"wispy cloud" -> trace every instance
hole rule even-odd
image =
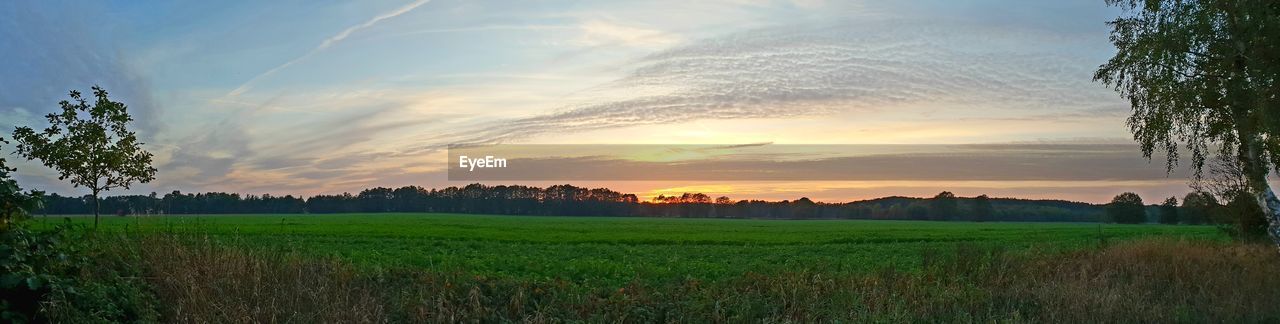
[[[131,63],[126,49],[115,46],[110,34],[97,27],[108,22],[103,16],[87,14],[103,9],[88,3],[78,10],[62,10],[55,4],[38,2],[6,1],[0,3],[0,72],[0,88],[6,93],[0,96],[0,125],[9,130],[18,123],[40,122],[30,118],[36,118],[56,109],[58,101],[66,99],[69,89],[87,93],[92,85],[100,85],[109,91],[113,99],[127,102],[145,139],[149,141],[160,127],[158,107],[153,103],[150,83]]]
[[[529,31],[566,30],[579,28],[571,25],[482,25],[480,26],[473,26],[442,28],[437,28],[413,30],[395,34],[388,36],[404,36],[426,34],[490,31]]]
[[[672,45],[680,41],[680,36],[658,30],[624,25],[598,20],[588,20],[581,23],[579,27],[583,33],[575,42],[585,46],[597,46],[615,44],[646,47],[663,47]]]
[[[408,99],[382,91],[329,91],[325,93],[309,93],[293,96],[277,96],[258,104],[238,103],[222,111],[223,117],[187,131],[188,135],[175,139],[177,149],[157,162],[164,175],[159,184],[163,186],[184,186],[221,190],[256,187],[292,190],[297,188],[326,186],[330,184],[293,178],[297,174],[333,166],[331,162],[322,165],[321,161],[335,156],[363,158],[365,163],[373,161],[370,142],[385,137],[383,133],[430,122],[409,114]],[[357,168],[343,168],[353,174],[360,173]],[[307,107],[309,113],[303,114],[296,107]]]
[[[943,111],[919,111],[915,113],[966,116],[992,115],[1001,118],[1045,118],[1082,113],[1107,116],[1110,111],[1123,111],[1124,104],[1107,90],[1090,82],[1091,58],[1072,53],[1079,41],[1051,34],[991,29],[986,26],[897,19],[876,21],[853,21],[764,28],[688,43],[638,59],[629,75],[592,89],[586,98],[550,113],[495,122],[484,127],[424,138],[428,150],[452,143],[493,143],[527,138],[549,132],[572,132],[631,126],[675,123],[703,119],[788,118],[860,111],[901,110],[895,107],[935,107]]]
[[[248,3],[194,19],[144,6],[124,6],[105,11],[65,5],[35,13],[47,2],[0,2],[0,87],[11,95],[0,96],[0,124],[37,119],[72,86],[101,82],[137,111],[139,123],[167,122],[170,130],[139,130],[167,146],[156,154],[161,173],[156,189],[256,191],[278,193],[321,193],[400,184],[442,185],[436,149],[454,143],[537,142],[623,139],[645,141],[722,139],[750,141],[840,140],[879,137],[925,141],[975,132],[954,142],[1005,141],[1040,137],[1123,136],[1124,104],[1113,93],[1089,81],[1090,72],[1109,51],[1100,19],[1087,13],[1103,4],[1039,4],[1022,6],[1008,2],[832,2],[724,1],[547,3],[513,2],[433,3],[432,13],[419,10],[428,0],[403,0],[405,5],[335,26],[322,19],[294,22],[279,17],[349,17],[347,5],[298,9]],[[289,37],[315,37],[300,48],[277,47]],[[316,76],[298,84],[276,84],[296,72]],[[699,135],[670,135],[707,123]],[[150,115],[162,106],[171,112],[166,120]],[[137,51],[163,54],[165,60],[137,56]],[[194,43],[189,49],[166,51],[174,43]],[[149,82],[156,84],[156,104],[151,104]],[[332,68],[302,71],[323,61]],[[320,36],[306,32],[333,28]],[[264,91],[268,84],[286,91]],[[83,13],[106,13],[83,19]]]
[[[431,0],[417,0],[412,3],[388,12],[376,16],[366,22],[349,27],[334,35],[324,40],[317,46],[303,55],[282,64],[266,71],[252,78],[227,94],[226,97],[235,97],[251,89],[254,84],[262,79],[273,75],[286,68],[304,60],[335,45],[346,39],[355,32],[372,27],[382,21],[396,17],[411,11],[429,2]]]

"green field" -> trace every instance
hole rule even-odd
[[[234,245],[270,249],[281,249],[319,257],[335,257],[367,269],[415,268],[537,281],[561,279],[589,285],[610,285],[631,281],[699,279],[712,280],[733,277],[749,272],[767,274],[802,271],[835,274],[847,274],[892,267],[908,270],[918,268],[925,250],[947,251],[963,246],[1047,253],[1098,246],[1100,231],[1109,243],[1147,236],[1161,236],[1217,240],[1224,239],[1217,229],[1207,226],[1113,225],[1050,223],[993,223],[839,220],[769,220],[506,216],[439,214],[342,214],[338,215],[256,215],[103,217],[103,227],[111,232],[175,232],[192,233]],[[92,224],[92,217],[69,217],[74,222]],[[58,216],[36,221],[47,225],[60,222]]]

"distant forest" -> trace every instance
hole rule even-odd
[[[215,192],[190,194],[176,191],[162,195],[128,195],[105,197],[101,202],[103,213],[120,215],[270,213],[335,213],[430,212],[519,215],[602,216],[793,219],[851,219],[1087,222],[1099,221],[1105,213],[1104,205],[1058,200],[1035,200],[979,197],[963,198],[944,192],[932,198],[890,197],[845,203],[823,203],[804,198],[790,201],[732,200],[727,197],[714,198],[700,193],[656,197],[649,201],[641,201],[634,195],[601,188],[591,189],[566,185],[540,187],[471,184],[466,186],[431,189],[414,186],[366,189],[357,194],[319,195],[306,198],[293,196],[249,195]],[[69,197],[53,194],[45,197],[45,207],[37,214],[91,214],[92,197]]]

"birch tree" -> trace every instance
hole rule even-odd
[[[1280,171],[1280,80],[1280,2],[1268,0],[1107,0],[1108,4],[1121,9],[1121,16],[1107,23],[1111,30],[1110,40],[1118,52],[1095,72],[1094,79],[1112,88],[1129,101],[1132,111],[1127,123],[1144,155],[1150,158],[1154,152],[1166,153],[1168,170],[1172,170],[1179,159],[1180,147],[1189,153],[1191,166],[1198,178],[1208,156],[1216,154],[1239,161],[1244,169],[1250,193],[1268,218],[1268,235],[1280,246],[1280,203],[1267,181],[1268,173]]]

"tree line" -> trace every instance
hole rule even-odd
[[[895,196],[844,203],[817,202],[807,198],[780,201],[736,200],[723,196],[713,198],[703,193],[686,193],[679,195],[662,195],[643,201],[633,194],[626,194],[608,189],[558,185],[546,187],[471,184],[466,186],[432,189],[416,186],[393,188],[378,187],[363,190],[356,194],[302,196],[246,195],[219,192],[187,193],[176,191],[163,194],[103,196],[99,201],[102,211],[117,215],[210,214],[262,214],[424,212],[519,215],[604,216],[695,218],[927,220],[944,221],[1099,222],[1123,223],[1216,224],[1231,233],[1246,236],[1265,235],[1266,220],[1249,196],[1241,191],[1222,199],[1207,191],[1193,191],[1182,198],[1170,197],[1159,204],[1145,204],[1137,194],[1127,192],[1116,196],[1109,204],[1098,204],[1061,200],[1039,200],[980,196],[960,197],[945,191],[929,198]],[[36,214],[92,214],[94,207],[93,196],[72,197],[51,194],[43,196],[43,208],[36,210]]]
[[[1244,239],[1261,239],[1267,237],[1268,222],[1265,213],[1256,203],[1253,196],[1248,192],[1239,190],[1213,191],[1196,190],[1185,195],[1180,204],[1176,197],[1169,197],[1157,205],[1145,205],[1141,197],[1135,193],[1127,192],[1115,196],[1111,202],[1105,205],[1105,220],[1109,222],[1132,224],[1144,223],[1183,224],[1199,225],[1204,224],[1214,224],[1228,234],[1234,237]]]
[[[943,192],[931,198],[889,197],[845,203],[816,202],[808,198],[781,201],[735,200],[723,196],[714,198],[702,193],[688,193],[670,196],[662,195],[643,201],[633,194],[626,194],[604,188],[591,188],[563,185],[544,187],[472,184],[467,186],[438,189],[409,186],[397,188],[378,187],[363,190],[356,194],[301,196],[247,195],[219,192],[197,193],[172,192],[164,194],[108,196],[97,201],[103,211],[118,215],[272,213],[346,213],[425,212],[521,215],[676,217],[790,219],[847,219],[1092,222],[1103,220],[1104,210],[1102,205],[1059,200],[1035,200],[986,197],[958,197],[949,192]],[[71,197],[51,194],[44,197],[44,207],[36,212],[42,214],[88,214],[94,212],[93,196]]]

